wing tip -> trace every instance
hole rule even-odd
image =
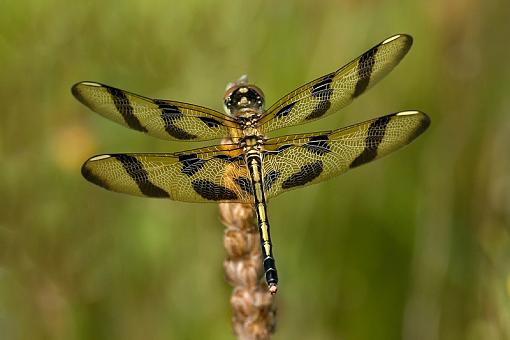
[[[109,155],[97,155],[90,158],[82,165],[81,169],[81,173],[84,178],[88,181],[94,184],[109,190],[109,187],[107,183],[101,178],[95,174],[94,173],[91,166],[93,162],[100,160],[106,159],[112,157]]]
[[[425,125],[429,126],[431,121],[429,116],[425,113],[421,111],[417,110],[408,110],[406,111],[402,111],[395,114],[398,116],[420,116],[420,117]]]
[[[96,82],[90,81],[82,81],[75,83],[71,88],[71,92],[75,98],[79,100],[80,102],[84,103],[84,99],[83,92],[86,88],[95,87],[104,87],[104,85]]]
[[[402,111],[395,114],[395,115],[399,116],[403,116],[418,115],[424,114],[423,112],[416,110],[405,110],[407,111]]]
[[[96,82],[90,81],[81,81],[76,83],[71,87],[72,92],[73,91],[78,90],[78,89],[86,87],[102,87],[105,85]]]
[[[422,133],[426,130],[427,130],[431,123],[431,121],[430,117],[426,114],[418,111],[418,112],[421,116],[421,124],[417,135],[421,134]]]
[[[71,87],[71,92],[74,97],[80,101],[82,97],[80,92],[81,92],[80,90],[82,86],[82,83],[80,82],[76,83]]]
[[[386,44],[398,39],[400,39],[406,41],[407,44],[412,45],[413,41],[413,37],[411,35],[404,33],[400,33],[391,36],[384,40],[381,44]]]
[[[431,119],[430,118],[426,113],[416,110],[411,110],[407,111],[403,111],[396,114],[396,116],[418,116],[419,120],[416,126],[415,130],[413,130],[409,137],[408,142],[409,143],[415,139],[425,131],[427,130],[431,123]]]
[[[97,155],[92,157],[87,160],[87,162],[91,162],[105,159],[110,158],[113,156],[109,154],[100,154],[102,155]]]

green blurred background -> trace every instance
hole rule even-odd
[[[201,145],[160,141],[126,129],[93,114],[70,95],[71,84],[83,80],[98,81],[148,96],[186,101],[221,110],[224,85],[245,73],[265,91],[268,104],[307,81],[334,70],[394,33],[410,33],[416,40],[409,54],[387,79],[338,114],[313,124],[288,129],[285,133],[330,129],[400,110],[418,109],[428,113],[433,121],[429,130],[410,146],[389,157],[322,184],[291,192],[270,202],[269,211],[281,282],[278,297],[277,339],[469,339],[510,340],[510,50],[508,46],[510,7],[505,0],[403,1],[118,1],[4,1],[0,1],[0,159],[0,339],[231,339],[229,288],[223,277],[223,231],[216,204],[195,204],[131,197],[105,191],[86,182],[80,175],[80,164],[92,154],[114,152],[165,152],[193,148]]]

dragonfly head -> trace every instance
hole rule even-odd
[[[228,85],[224,98],[224,106],[226,113],[232,116],[245,116],[250,113],[262,113],[264,106],[264,95],[261,89],[254,85],[248,84],[247,76],[242,76],[239,80]]]

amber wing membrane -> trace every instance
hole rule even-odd
[[[268,140],[265,146],[262,165],[266,197],[270,198],[287,191],[320,182],[343,173],[348,170],[384,156],[400,148],[409,143],[426,130],[430,123],[427,115],[417,111],[406,111],[385,116],[333,131],[301,135],[290,135]]]
[[[92,82],[79,82],[72,87],[72,93],[78,100],[91,109],[108,119],[135,130],[140,131],[159,138],[169,140],[176,140],[197,141],[217,139],[227,137],[237,137],[241,135],[238,124],[227,116],[214,110],[191,104],[174,101],[148,98],[103,84]]]
[[[353,100],[376,83],[393,69],[407,53],[412,44],[412,36],[401,34],[388,38],[338,70],[314,80],[293,91],[282,98],[269,108],[259,121],[262,131],[267,132],[286,127],[309,122],[318,119],[335,112],[349,104]]]
[[[181,201],[192,202],[235,202],[252,203],[251,185],[241,149],[236,145],[220,145],[211,147],[170,154],[111,154],[95,156],[88,160],[82,167],[82,174],[87,180],[108,190],[139,196],[165,198]]]

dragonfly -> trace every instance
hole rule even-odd
[[[431,119],[424,113],[416,110],[396,112],[335,130],[268,138],[267,133],[283,128],[318,120],[343,108],[389,73],[409,51],[413,40],[408,34],[397,34],[386,39],[339,69],[318,78],[287,94],[266,110],[263,91],[243,77],[228,86],[224,98],[224,113],[208,108],[178,101],[149,98],[100,83],[87,81],[77,83],[72,88],[72,93],[81,103],[102,116],[124,126],[164,140],[181,141],[202,141],[223,139],[222,144],[173,153],[124,153],[95,155],[83,164],[81,171],[85,179],[108,190],[137,196],[163,198],[188,202],[234,202],[252,205],[255,211],[260,237],[263,270],[269,293],[276,294],[278,278],[273,252],[266,204],[269,199],[288,191],[321,182],[364,164],[380,158],[410,143],[428,128]]]

